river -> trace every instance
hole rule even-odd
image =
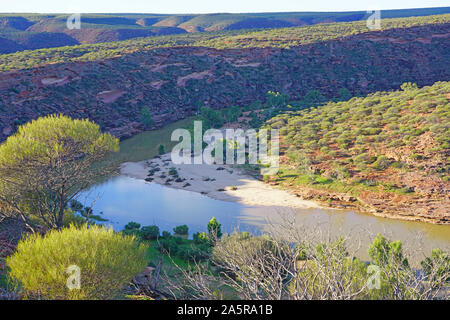
[[[246,206],[238,203],[221,201],[193,192],[173,188],[120,175],[111,178],[94,186],[78,198],[82,203],[93,208],[95,214],[101,214],[115,230],[121,230],[130,220],[144,225],[158,225],[161,231],[171,231],[177,225],[188,224],[190,236],[195,232],[206,231],[207,222],[214,216],[222,225],[224,232],[230,232],[236,229],[257,233],[264,230],[269,223],[277,223],[286,216],[294,217],[297,225],[308,230],[328,232],[333,235],[348,235],[362,241],[361,257],[367,257],[366,250],[368,244],[378,232],[393,240],[402,240],[404,247],[419,255],[428,254],[432,248],[450,248],[450,225],[436,225],[420,222],[397,220],[378,217],[368,214],[356,213],[351,210],[323,209],[297,209],[281,207],[264,207]],[[176,123],[162,129],[143,133],[122,142],[120,153],[114,155],[114,161],[139,161],[155,156],[160,142],[169,140],[171,130],[177,127]],[[167,141],[166,150],[172,145]],[[184,120],[181,124],[185,125],[189,122]]]

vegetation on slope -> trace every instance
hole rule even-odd
[[[404,84],[401,91],[389,92],[378,92],[363,98],[353,98],[348,101],[327,104],[311,109],[281,114],[266,122],[271,128],[279,128],[285,150],[285,166],[277,178],[282,183],[286,182],[339,192],[346,192],[358,197],[365,191],[414,196],[421,201],[425,199],[441,199],[440,204],[432,204],[425,214],[448,220],[449,204],[446,198],[450,190],[449,176],[450,166],[450,137],[449,133],[450,113],[450,82],[438,82],[434,85],[421,88],[409,83]]]
[[[247,32],[243,30],[163,36],[159,37],[144,38],[115,42],[83,45],[18,52],[9,54],[0,55],[0,71],[5,71],[29,68],[51,63],[100,60],[139,51],[164,47],[183,46],[205,46],[213,48],[224,49],[255,47],[262,48],[266,47],[287,48],[312,43],[341,38],[357,34],[370,32],[365,22],[348,22],[342,23],[325,24],[305,27],[300,27]],[[450,21],[450,14],[410,18],[382,19],[382,27],[384,31],[399,28],[407,28],[425,25],[441,25],[446,26]]]
[[[162,14],[82,14],[81,29],[71,30],[67,28],[66,24],[69,14],[0,14],[0,38],[4,44],[0,48],[0,53],[5,53],[42,48],[50,48],[84,43],[95,43],[117,41],[141,37],[155,36],[193,32],[289,27],[322,23],[366,20],[369,14],[362,11],[357,12],[300,12],[278,13],[256,13],[234,14],[227,13],[213,14],[174,15]],[[432,15],[450,13],[450,7],[436,8],[410,9],[400,10],[385,10],[381,12],[383,18],[389,18]]]

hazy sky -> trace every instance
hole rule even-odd
[[[101,12],[108,13],[117,12],[156,13],[205,13],[228,12],[274,12],[297,11],[346,11],[357,10],[414,8],[429,7],[450,6],[450,0],[219,0],[102,0],[0,0],[0,12],[24,12],[47,13],[68,13],[77,12],[86,13]]]

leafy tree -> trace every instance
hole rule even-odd
[[[187,235],[188,233],[188,226],[186,225],[182,225],[175,227],[173,230],[175,234],[180,235]]]
[[[158,153],[159,155],[163,155],[165,152],[165,150],[164,145],[160,144],[158,148]]]
[[[221,238],[222,234],[221,228],[221,224],[217,221],[215,217],[213,217],[208,223],[207,227],[209,235],[217,238],[217,239]]]
[[[155,225],[150,225],[152,226],[146,226],[142,227],[140,232],[142,239],[147,240],[153,240],[158,238],[160,234],[159,227]]]
[[[312,106],[324,103],[327,99],[317,90],[310,90],[305,96],[303,100],[303,103],[308,106]]]
[[[194,234],[193,235],[193,240],[195,244],[209,243],[209,239],[206,233],[204,232],[198,232]]]
[[[285,107],[287,104],[289,100],[289,95],[285,94],[282,94],[278,92],[269,91],[266,95],[266,103],[267,107],[272,108],[278,108]]]
[[[350,92],[347,88],[343,88],[338,91],[338,96],[337,100],[340,101],[346,101],[352,98],[352,94]]]
[[[58,299],[108,299],[117,298],[121,289],[137,274],[143,270],[148,264],[147,251],[149,247],[144,244],[139,244],[133,236],[125,236],[100,226],[94,226],[78,228],[72,226],[59,230],[53,230],[42,236],[36,233],[19,242],[16,253],[7,259],[7,264],[10,269],[9,276],[19,285],[18,289],[23,290],[26,296],[31,298]],[[76,268],[79,272],[79,288],[77,288],[77,279],[73,279],[74,288],[70,289],[67,286],[69,276],[76,276]]]
[[[131,221],[132,222],[127,223],[124,227],[125,230],[135,230],[135,229],[139,230],[141,226],[139,223]]]
[[[153,127],[154,123],[154,122],[149,109],[148,107],[143,107],[141,110],[141,120],[144,125],[146,128],[150,128]]]
[[[206,107],[202,107],[200,110],[201,119],[203,122],[203,127],[204,129],[211,128],[218,128],[222,126],[224,122],[223,118],[220,112],[210,108]]]
[[[99,176],[108,173],[112,168],[101,169],[93,165],[110,153],[119,150],[118,139],[109,134],[102,134],[98,125],[86,119],[82,120],[72,119],[63,115],[50,115],[20,126],[17,133],[9,137],[5,143],[0,146],[0,215],[20,217],[33,231],[33,225],[30,218],[37,217],[41,223],[50,228],[62,228],[64,211],[70,201],[75,198],[83,190],[97,180]]]

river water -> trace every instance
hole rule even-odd
[[[276,224],[287,216],[291,219],[295,217],[295,223],[306,230],[353,237],[362,242],[361,257],[367,257],[366,248],[369,243],[378,232],[393,240],[402,240],[404,247],[418,254],[429,254],[432,248],[440,247],[448,249],[450,245],[450,226],[436,225],[419,222],[403,221],[376,217],[368,214],[356,213],[350,210],[322,209],[299,209],[275,207],[251,207],[232,202],[219,201],[197,193],[173,188],[123,176],[116,176],[103,183],[96,185],[79,197],[80,201],[93,208],[95,214],[100,214],[109,221],[104,223],[110,225],[116,230],[121,230],[129,221],[134,221],[144,225],[158,225],[161,231],[171,231],[176,226],[184,224],[188,225],[190,234],[201,231],[206,231],[206,225],[213,216],[221,223],[224,232],[231,232],[237,228],[241,231],[249,231],[255,233],[262,231],[270,224]]]

